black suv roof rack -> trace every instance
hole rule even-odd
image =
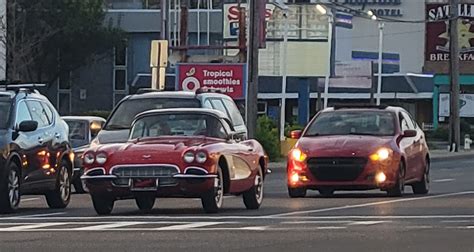
[[[142,94],[156,92],[161,92],[162,90],[150,88],[139,88],[136,92],[136,94]]]
[[[38,83],[27,83],[11,82],[1,81],[0,84],[0,88],[3,88],[8,91],[13,91],[17,93],[21,91],[25,91],[29,93],[39,93],[39,90],[38,92],[37,88],[42,87],[46,87],[46,84]]]
[[[218,88],[206,87],[202,87],[198,89],[197,89],[195,93],[197,94],[208,93],[217,93],[224,94],[224,92],[220,91],[222,90]]]
[[[381,105],[365,104],[337,104],[339,105],[335,105],[334,108],[335,110],[344,109],[358,108],[363,109],[363,108],[372,109],[379,109],[383,110],[387,108],[389,106],[385,105]]]

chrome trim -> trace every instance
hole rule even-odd
[[[84,175],[80,177],[81,179],[81,180],[98,179],[117,179],[117,176],[113,175],[104,175],[92,176]]]
[[[200,175],[184,174],[176,174],[178,175],[174,175],[173,178],[185,178],[202,179],[213,178],[217,178],[217,175],[213,174],[204,175]]]
[[[176,169],[176,170],[179,175],[180,171],[180,170],[178,166],[170,164],[123,164],[119,165],[116,165],[111,168],[109,172],[109,174],[113,174],[114,169],[124,167],[146,167],[161,166],[170,167]]]
[[[105,176],[107,174],[105,170],[105,168],[101,167],[95,167],[97,168],[93,168],[88,170],[84,172],[84,175],[86,175],[93,171],[100,170],[102,171]],[[103,175],[98,175],[101,176]],[[79,169],[81,169],[80,167]]]
[[[200,170],[204,172],[206,173],[204,174],[208,174],[209,172],[205,169],[200,167],[190,166],[188,167],[184,170],[184,174],[186,174],[189,168],[190,169],[195,169]]]

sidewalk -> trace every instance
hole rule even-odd
[[[474,161],[474,150],[467,151],[463,150],[457,153],[453,153],[449,152],[446,150],[431,150],[430,153],[431,157],[431,161],[449,161],[466,158],[473,158],[473,163]],[[286,159],[281,160],[283,161],[275,162],[270,162],[268,167],[271,169],[286,168]]]

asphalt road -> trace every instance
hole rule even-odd
[[[219,214],[213,215],[204,214],[199,200],[189,199],[159,199],[151,213],[142,213],[136,209],[135,201],[122,201],[117,203],[112,216],[100,217],[96,215],[88,195],[73,195],[71,205],[65,210],[49,210],[43,197],[33,196],[24,196],[21,208],[16,214],[0,215],[0,251],[22,251],[26,250],[43,251],[69,250],[94,251],[146,251],[150,250],[171,251],[245,251],[427,251],[465,251],[474,252],[474,160],[458,159],[449,161],[438,161],[432,164],[432,190],[428,196],[413,196],[410,188],[406,187],[406,195],[401,198],[389,198],[381,191],[355,192],[337,192],[334,198],[321,198],[317,192],[312,192],[304,199],[290,199],[287,195],[284,169],[275,169],[266,181],[264,202],[260,210],[250,211],[246,210],[240,197],[225,197],[224,208]]]

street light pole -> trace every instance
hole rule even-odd
[[[333,32],[333,27],[334,17],[331,12],[330,14],[327,9],[327,8],[317,3],[316,8],[321,14],[322,14],[327,16],[328,20],[328,45],[327,72],[325,77],[324,94],[324,102],[323,107],[326,108],[328,107],[328,102],[329,84],[331,72],[331,60]]]
[[[453,152],[458,152],[460,147],[460,109],[459,96],[460,92],[459,79],[459,44],[458,23],[459,15],[458,10],[459,0],[451,0],[450,7],[450,11],[451,9],[449,24],[450,46],[450,124],[449,122],[450,130],[449,138],[450,142],[450,150]]]
[[[287,77],[287,64],[288,42],[288,34],[289,28],[288,13],[288,9],[284,9],[284,18],[285,22],[284,27],[283,52],[283,56],[281,61],[279,62],[282,66],[282,93],[280,113],[280,140],[283,141],[285,140],[284,129],[285,131],[286,115],[286,100],[285,93],[286,95]]]
[[[378,74],[377,89],[377,93],[376,104],[380,106],[381,100],[382,78],[383,66],[383,45],[384,27],[384,23],[380,21],[378,23],[379,33],[379,37],[378,56]]]

